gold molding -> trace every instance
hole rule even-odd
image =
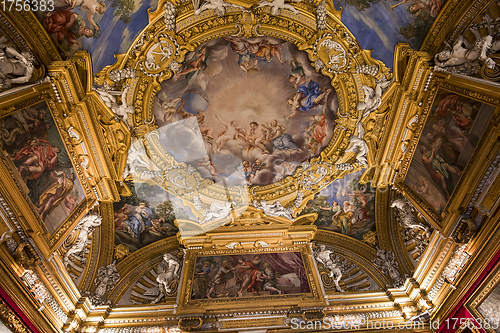
[[[464,210],[466,203],[462,202],[468,194],[476,179],[480,178],[486,169],[483,162],[491,153],[499,131],[500,93],[490,90],[488,84],[482,84],[463,78],[447,76],[436,73],[430,85],[428,98],[422,108],[422,112],[419,117],[406,153],[403,157],[395,182],[398,188],[420,211],[433,227],[446,236],[450,234],[459,215],[459,212]],[[445,91],[476,100],[496,107],[492,119],[476,147],[464,171],[467,177],[461,177],[441,214],[437,212],[406,183],[405,179],[417,147],[418,143],[437,93]]]

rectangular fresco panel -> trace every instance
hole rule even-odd
[[[448,201],[485,130],[494,112],[495,107],[461,96],[443,91],[439,91],[433,103],[405,179],[406,183],[432,207],[438,212],[442,212]]]
[[[53,233],[76,208],[85,197],[83,190],[73,168],[70,158],[46,103],[43,102],[16,112],[0,120],[0,143],[4,157],[10,158],[15,167],[14,171],[22,182],[26,184],[27,194],[46,226],[49,232]]]
[[[282,253],[250,254],[238,255],[207,256],[197,257],[194,272],[191,299],[224,298],[292,294],[311,293],[303,261],[300,252],[286,252]]]

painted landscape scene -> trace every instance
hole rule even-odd
[[[371,183],[360,184],[359,179],[364,171],[364,170],[347,175],[342,179],[338,179],[315,195],[314,199],[308,202],[302,214],[315,213],[319,214],[315,223],[319,228],[344,234],[359,240],[363,240],[365,235],[369,232],[375,232],[375,189],[371,187]]]

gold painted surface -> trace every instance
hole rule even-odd
[[[403,182],[436,91],[442,89],[500,107],[500,89],[482,83],[435,73],[427,88],[433,55],[446,40],[460,33],[489,2],[449,0],[431,30],[421,51],[414,51],[404,44],[396,46],[393,73],[361,47],[341,21],[341,14],[329,1],[325,30],[316,29],[316,2],[293,3],[302,13],[296,17],[271,15],[268,8],[254,9],[255,1],[234,1],[248,11],[229,10],[220,18],[212,10],[195,17],[191,2],[175,3],[177,14],[175,30],[165,30],[163,7],[168,1],[161,0],[156,11],[149,13],[149,24],[126,53],[117,55],[117,62],[93,76],[90,56],[83,51],[66,61],[61,61],[56,49],[32,14],[5,13],[6,17],[23,29],[23,38],[30,32],[30,45],[47,69],[52,81],[0,99],[0,117],[6,116],[24,107],[47,100],[86,194],[86,201],[53,235],[49,235],[5,161],[0,164],[0,191],[24,231],[33,241],[42,256],[44,270],[38,269],[54,297],[71,316],[65,328],[69,328],[70,322],[87,327],[127,327],[142,324],[149,326],[166,323],[173,325],[180,321],[178,316],[228,314],[236,310],[249,312],[247,300],[190,300],[191,277],[196,257],[215,254],[274,253],[281,251],[301,251],[312,290],[309,296],[282,298],[272,295],[258,309],[295,309],[323,308],[326,315],[365,313],[371,311],[399,311],[408,305],[407,318],[425,310],[422,302],[429,306],[437,304],[434,319],[449,311],[477,274],[462,275],[456,280],[460,290],[451,295],[449,286],[442,287],[434,300],[426,300],[425,294],[431,290],[455,245],[439,237],[448,237],[466,208],[496,152],[495,143],[499,133],[497,120],[489,127],[446,210],[439,215]],[[254,37],[259,34],[281,38],[308,52],[311,63],[320,60],[324,64],[344,53],[325,46],[336,42],[346,55],[345,62],[334,68],[328,65],[320,69],[323,74],[329,76],[339,98],[338,129],[322,154],[310,160],[311,168],[299,167],[294,176],[267,186],[254,186],[238,203],[243,206],[256,200],[278,201],[284,206],[293,208],[294,221],[279,217],[270,217],[253,207],[242,207],[226,218],[203,225],[187,220],[176,220],[192,227],[193,234],[167,238],[132,253],[114,245],[114,202],[130,192],[122,180],[131,138],[142,138],[157,127],[153,119],[152,104],[162,82],[172,76],[175,65],[183,61],[186,53],[215,38],[232,35]],[[313,225],[318,215],[299,215],[315,194],[346,173],[361,170],[355,153],[345,153],[360,121],[365,129],[364,139],[368,146],[366,180],[384,190],[395,184],[438,231],[416,268],[404,253],[403,241],[392,217],[388,192],[376,192],[376,232],[362,242],[337,233],[320,230]],[[131,286],[155,266],[162,254],[175,249],[181,245],[188,249],[178,290],[178,302],[171,298],[159,305],[92,307],[84,293],[96,290],[94,281],[99,267],[111,264],[114,260],[122,279],[108,294],[111,304],[116,304]],[[331,290],[324,293],[319,272],[316,267],[309,244],[314,241],[334,246],[335,252],[346,256],[376,282],[378,290],[340,294]],[[61,247],[82,216],[92,208],[104,217],[98,233],[99,239],[91,244],[99,250],[95,256],[89,257],[80,283],[76,287],[57,256],[64,255]],[[481,270],[497,249],[498,238],[496,226],[499,176],[480,195],[475,207],[487,217],[481,230],[469,243],[468,251],[474,254],[480,253],[469,266]],[[375,87],[375,80],[354,70],[358,65],[373,65],[396,82],[384,93],[381,107],[363,119],[356,108],[364,98],[361,85]],[[193,187],[199,180],[203,205],[239,193],[240,189],[215,186],[196,173],[187,173],[187,166],[174,160],[160,160],[155,153],[155,142],[149,156],[165,170],[172,165]],[[130,129],[122,122],[116,120],[113,113],[91,88],[93,83],[106,84],[121,92],[127,84],[132,88],[128,96],[135,109]],[[395,251],[400,275],[413,274],[400,291],[388,289],[389,277],[381,273],[371,262],[377,257],[374,246]],[[262,319],[219,320],[222,329],[235,330],[248,327],[283,327],[283,319],[270,316]],[[153,181],[183,198],[185,205],[194,209],[193,193],[168,180],[173,173],[171,169]],[[15,258],[2,243],[1,257],[12,264],[6,274],[19,276],[23,263],[22,253]],[[110,71],[131,68],[139,72],[138,77],[117,83],[109,78]],[[42,313],[25,307],[36,318],[55,319],[50,309]],[[0,237],[15,226],[0,219]],[[165,58],[155,55],[165,47],[173,48],[173,56]],[[341,163],[351,163],[353,170],[343,171],[335,166]],[[155,68],[147,64],[148,54],[153,55]],[[204,323],[207,317],[183,322]],[[304,199],[295,206],[295,199],[300,192]],[[25,265],[34,265],[28,255]],[[78,138],[67,133],[71,127]],[[172,310],[179,303],[177,314]],[[404,320],[400,315],[393,322]]]

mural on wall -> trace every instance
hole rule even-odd
[[[26,184],[27,194],[51,234],[52,234],[75,209],[85,196],[82,188],[73,168],[71,160],[65,147],[46,103],[43,102],[18,111],[0,120],[0,144],[3,154],[10,157],[15,167],[14,171],[20,180]]]
[[[371,187],[371,183],[360,184],[359,179],[364,171],[364,170],[347,175],[342,179],[338,179],[316,194],[313,200],[309,201],[302,213],[303,214],[316,213],[318,214],[315,224],[318,228],[341,233],[359,240],[364,240],[375,232],[375,189]]]
[[[405,179],[406,183],[439,213],[443,210],[456,186],[478,143],[483,134],[494,111],[494,107],[471,99],[444,91],[439,91],[434,101],[424,127]]]
[[[181,200],[158,186],[139,182],[127,181],[126,183],[133,195],[126,197],[122,197],[119,202],[114,203],[115,241],[116,245],[122,244],[126,246],[130,252],[134,252],[142,247],[167,237],[173,236],[177,233],[178,229],[174,222],[176,218],[197,220],[188,207],[184,208]]]
[[[280,180],[293,173],[300,162],[319,154],[332,138],[335,125],[335,111],[338,105],[335,92],[331,86],[328,78],[316,73],[310,65],[306,54],[287,42],[272,38],[239,39],[226,37],[209,42],[187,55],[181,69],[172,79],[162,82],[162,88],[155,97],[154,109],[160,140],[165,148],[177,161],[192,164],[205,178],[231,186],[242,185],[266,185]]]
[[[113,64],[116,60],[113,54],[126,53],[135,38],[148,23],[147,9],[155,10],[157,1],[132,0],[92,0],[76,1],[54,0],[52,5],[47,4],[46,8],[39,8],[36,14],[63,57],[71,57],[78,49],[83,49],[91,53],[93,61],[93,69],[95,73],[107,65]]]
[[[357,40],[364,49],[373,49],[373,57],[384,62],[388,67],[392,67],[394,47],[397,43],[409,43],[412,48],[418,50],[439,13],[447,0],[334,0],[335,7],[344,9],[342,13],[342,21],[351,32],[356,36]]]
[[[290,294],[309,293],[310,289],[307,279],[303,261],[300,252],[287,252],[283,253],[255,254],[215,256],[201,257],[196,258],[191,297],[193,299],[223,298]]]

